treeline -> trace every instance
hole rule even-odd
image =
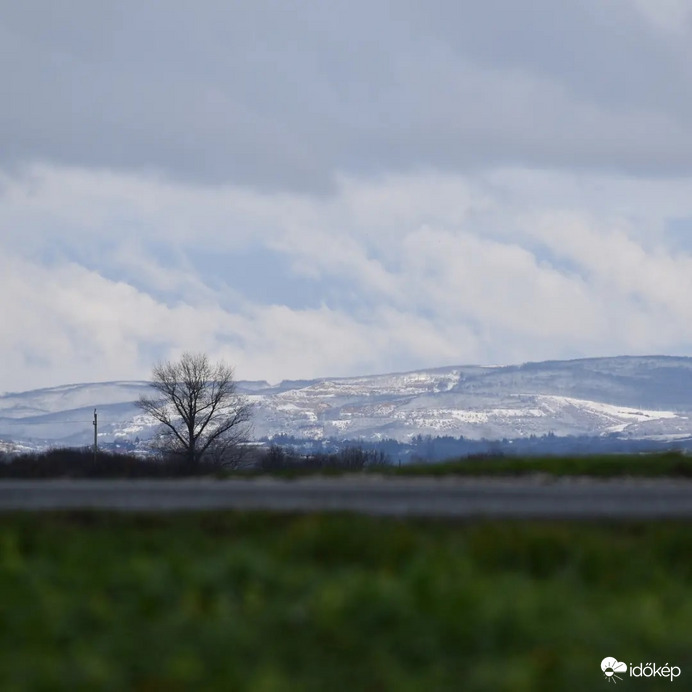
[[[318,470],[357,471],[367,468],[374,468],[388,466],[392,463],[388,456],[382,451],[364,449],[360,447],[347,447],[330,453],[322,452],[307,454],[301,454],[293,450],[276,445],[272,445],[268,449],[264,449],[259,453],[256,466],[259,470],[267,472],[285,471]]]
[[[230,462],[201,461],[194,465],[187,464],[180,456],[151,455],[146,456],[110,451],[99,451],[95,456],[92,450],[85,448],[60,448],[39,452],[16,454],[0,453],[0,478],[163,478],[228,474],[321,471],[351,472],[388,465],[390,460],[381,452],[351,446],[331,453],[302,454],[274,445],[268,447],[248,446]]]
[[[0,478],[164,478],[203,475],[214,475],[278,473],[285,474],[308,472],[349,472],[403,465],[424,465],[433,462],[510,458],[585,456],[596,454],[630,454],[692,449],[689,439],[673,444],[648,440],[625,440],[616,436],[596,437],[560,437],[550,435],[510,440],[467,440],[463,438],[418,436],[406,443],[393,440],[349,442],[334,439],[312,440],[283,435],[261,443],[237,446],[232,455],[216,459],[210,456],[191,466],[180,455],[144,454],[122,449],[100,450],[95,456],[89,448],[61,448],[21,454],[0,453]]]
[[[126,453],[99,451],[95,456],[92,450],[81,448],[58,448],[40,452],[34,452],[18,454],[4,454],[0,461],[0,478],[122,478],[169,477],[177,475],[189,475],[180,467],[172,463],[165,463],[153,457],[144,457]]]
[[[603,436],[559,436],[549,433],[541,436],[533,435],[525,437],[499,440],[469,439],[463,437],[418,435],[405,442],[389,439],[374,441],[357,441],[358,446],[365,451],[383,454],[395,464],[422,463],[435,462],[472,457],[492,457],[513,456],[522,457],[545,456],[586,456],[594,454],[627,454],[661,452],[673,449],[692,451],[692,439],[680,440],[675,442],[640,439],[626,439],[615,434]],[[280,435],[270,439],[261,440],[266,444],[276,444],[283,448],[303,455],[333,453],[349,443],[333,438],[315,440],[295,437],[288,435]]]

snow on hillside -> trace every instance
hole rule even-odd
[[[111,382],[65,385],[52,388],[42,389],[19,393],[11,393],[0,396],[0,417],[23,418],[86,408],[92,408],[96,405],[102,406],[112,404],[133,402],[149,389],[147,382],[132,382]]]
[[[692,435],[692,358],[649,356],[588,359],[493,367],[456,366],[372,376],[285,381],[273,386],[265,382],[238,382],[239,390],[254,404],[254,435],[258,437],[286,434],[317,439],[327,437],[373,439],[392,438],[405,441],[418,434],[463,436],[469,439],[497,439],[547,435],[599,435],[616,433],[624,437],[662,439]],[[93,408],[99,409],[99,438],[104,441],[144,439],[153,433],[153,423],[134,406],[135,400],[149,389],[147,383],[126,381],[69,385],[0,396],[0,439],[26,443],[89,444],[93,435]]]

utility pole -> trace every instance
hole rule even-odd
[[[94,430],[94,442],[93,446],[94,462],[96,462],[97,453],[98,449],[98,443],[97,439],[98,429],[97,412],[94,408],[94,418],[93,422]]]

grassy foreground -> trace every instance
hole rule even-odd
[[[692,541],[689,523],[618,524],[614,525],[516,522],[461,523],[338,515],[223,514],[123,515],[99,513],[0,514],[0,690],[48,690],[509,690],[513,691],[611,689],[600,671],[600,660],[610,655],[628,663],[654,662],[681,666],[682,676],[675,681],[625,680],[622,689],[688,689],[692,668]]]

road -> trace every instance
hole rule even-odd
[[[575,519],[692,518],[692,481],[640,479],[598,480],[579,478],[462,479],[394,478],[364,477],[306,478],[290,481],[268,478],[237,480],[187,479],[183,480],[0,480],[0,510],[106,509],[124,511],[231,510],[320,511],[343,511],[396,516],[442,516],[466,518],[494,517]]]

